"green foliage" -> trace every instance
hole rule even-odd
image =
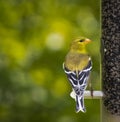
[[[100,31],[100,1],[96,0],[85,1],[83,0],[1,0],[0,3],[0,66],[0,122],[39,122],[37,121],[45,122],[76,122],[80,121],[85,122],[94,122],[92,121],[100,122],[100,100],[85,100],[85,103],[87,111],[85,114],[81,113],[76,114],[74,108],[75,110],[75,103],[73,99],[68,96],[71,91],[71,87],[62,68],[62,64],[65,56],[69,48],[69,46],[72,40],[79,36],[84,36],[89,38],[94,41],[92,43],[88,48],[88,49],[93,61],[93,70],[91,76],[91,80],[93,84],[93,89],[100,89],[100,71],[99,67],[100,63],[99,49]]]

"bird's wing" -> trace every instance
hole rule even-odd
[[[79,71],[71,71],[67,68],[66,68],[64,64],[63,65],[64,70],[72,86],[75,91],[76,94],[80,95],[81,94],[82,95],[87,86],[87,81],[89,77],[90,72],[92,68],[92,63],[90,57],[87,65],[83,70]]]

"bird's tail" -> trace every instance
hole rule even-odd
[[[81,96],[76,95],[76,110],[77,114],[79,111],[86,112],[86,110],[84,106],[84,99],[83,95]]]

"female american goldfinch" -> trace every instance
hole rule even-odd
[[[88,83],[87,83],[91,69],[92,69],[92,64],[90,56],[87,54],[86,49],[87,48],[85,48],[87,44],[92,40],[85,38],[80,37],[82,38],[79,38],[73,41],[71,45],[70,50],[66,56],[65,61],[63,64],[63,66],[65,73],[66,73],[69,80],[72,86],[73,91],[75,95],[76,107],[76,112],[83,111],[81,112],[86,112],[86,110],[84,106],[84,92],[86,88]],[[73,93],[72,94],[73,96]]]

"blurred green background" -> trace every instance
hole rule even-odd
[[[75,110],[75,102],[69,95],[71,91],[71,87],[62,68],[62,64],[64,60],[66,53],[68,52],[71,41],[77,37],[84,36],[89,38],[94,41],[89,45],[88,50],[92,58],[93,62],[93,67],[90,79],[92,83],[93,89],[98,90],[100,89],[100,57],[99,53],[100,43],[100,1],[98,0],[33,0],[0,0],[0,122],[79,122],[100,122],[100,101],[93,99],[85,99],[85,104],[87,111],[86,113],[79,112],[76,115]]]

